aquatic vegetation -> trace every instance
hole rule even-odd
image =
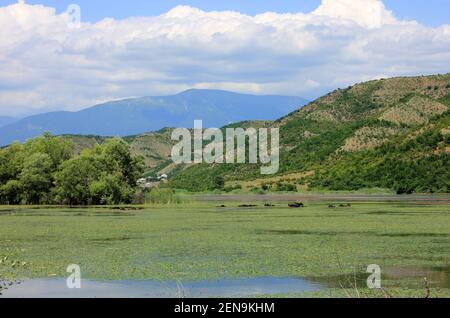
[[[301,209],[290,209],[286,203],[274,203],[272,207],[266,207],[260,202],[250,209],[238,206],[238,202],[191,203],[124,210],[104,207],[90,208],[14,208],[14,212],[0,213],[0,258],[7,256],[8,263],[0,264],[0,277],[27,278],[67,277],[66,269],[69,264],[80,264],[83,278],[99,280],[143,280],[186,281],[230,278],[271,277],[323,278],[356,272],[364,274],[369,264],[379,264],[382,269],[396,267],[447,267],[449,262],[450,209],[444,204],[372,203],[352,203],[352,207],[341,208],[338,201],[334,209],[328,209],[328,203],[310,201]],[[407,296],[410,288],[422,291],[423,275],[395,279]],[[216,205],[226,203],[226,209]],[[431,280],[431,288],[436,288]]]

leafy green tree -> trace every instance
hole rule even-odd
[[[123,202],[128,204],[131,199],[127,197],[130,192],[126,184],[121,183],[121,179],[116,176],[110,175],[103,175],[98,181],[94,181],[89,185],[89,189],[92,200],[92,204],[100,205],[107,204],[118,204]]]
[[[19,179],[23,193],[23,197],[28,204],[39,204],[47,201],[52,185],[53,178],[52,177],[52,160],[49,155],[41,153],[36,153],[25,159],[23,170],[20,174]]]
[[[15,180],[10,180],[4,185],[0,187],[0,193],[1,203],[4,204],[16,205],[21,203],[21,199],[22,189],[21,184],[19,181]]]
[[[73,157],[74,149],[73,143],[61,137],[55,137],[48,133],[44,133],[44,135],[28,141],[25,143],[24,148],[26,154],[31,155],[35,153],[42,153],[46,154],[50,157],[52,164],[52,170],[56,171],[58,167],[62,162],[67,160]]]
[[[0,184],[6,184],[9,180],[16,179],[20,173],[22,169],[25,156],[23,152],[24,147],[21,144],[15,143],[7,147],[0,150]]]
[[[132,156],[129,145],[120,139],[113,139],[102,145],[98,145],[91,149],[84,151],[81,156],[64,162],[60,167],[59,171],[55,174],[56,184],[56,192],[59,201],[73,205],[78,204],[109,204],[130,203],[133,199],[137,179],[143,174],[143,160],[139,157]]]
[[[94,157],[86,156],[76,157],[62,163],[59,171],[55,175],[56,192],[58,201],[63,204],[78,205],[86,205],[90,203],[91,199],[91,195],[89,187],[91,183],[97,180],[100,176],[99,163]]]
[[[117,138],[107,141],[103,147],[103,153],[105,161],[110,172],[118,172],[122,174],[124,180],[128,185],[132,187],[136,186],[136,182],[144,171],[143,157],[132,156],[129,145],[119,138]]]
[[[62,137],[55,137],[45,132],[44,135],[28,141],[23,145],[15,144],[0,150],[0,202],[10,204],[18,204],[22,202],[29,204],[56,203],[76,205],[83,204],[107,204],[132,203],[137,186],[136,182],[144,171],[143,157],[132,156],[129,145],[119,138],[113,139],[105,143],[83,151],[80,156],[74,157],[73,143]]]

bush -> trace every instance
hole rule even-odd
[[[446,136],[445,134],[444,141],[446,144],[450,144],[450,134],[447,134]]]
[[[237,185],[233,186],[229,186],[224,188],[223,191],[229,193],[236,190],[241,190],[242,188],[242,186],[240,185]]]
[[[254,187],[250,190],[252,193],[259,194],[265,194],[265,191],[258,187]]]
[[[278,183],[276,187],[276,191],[279,192],[297,192],[297,188],[294,184],[286,183]]]
[[[213,188],[210,190],[223,189],[224,189],[225,183],[225,181],[223,177],[221,176],[215,176],[213,182]]]

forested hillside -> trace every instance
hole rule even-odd
[[[450,192],[450,74],[442,75],[385,79],[358,84],[344,89],[339,89],[282,118],[270,126],[280,128],[281,167],[279,173],[297,184],[304,184],[311,189],[354,190],[364,188],[380,187],[392,189],[399,193],[424,192]],[[237,184],[242,181],[260,178],[258,165],[199,165],[190,167],[179,174],[172,181],[172,186],[196,191],[211,190],[221,186],[221,182],[217,181],[218,176],[222,177],[227,184]],[[283,185],[275,187],[268,183],[264,189],[287,189]],[[288,177],[293,174],[298,176],[303,173],[304,177],[293,179]]]

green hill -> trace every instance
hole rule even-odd
[[[123,139],[130,145],[131,153],[134,155],[140,155],[144,158],[144,162],[146,167],[146,174],[151,174],[161,172],[169,172],[175,168],[170,157],[172,148],[174,144],[171,140],[171,135],[172,129],[166,128],[156,132],[150,132],[145,134],[125,137]],[[102,144],[113,137],[105,137],[93,135],[64,135],[63,137],[74,144],[74,150],[76,154],[80,154],[85,149],[91,148],[96,145]]]
[[[293,183],[315,189],[350,190],[375,187],[390,188],[400,193],[423,192],[450,192],[450,74],[442,75],[385,79],[358,84],[345,89],[338,89],[269,125],[280,128],[280,167],[279,175]],[[218,176],[223,177],[227,184],[242,184],[248,181],[262,178],[257,165],[207,165],[203,164],[189,167],[176,175],[171,182],[171,186],[196,191],[211,190],[221,185],[217,181]],[[285,190],[282,177],[278,178],[275,186],[272,176],[267,178],[268,184],[263,185],[264,189],[274,189]]]
[[[165,128],[159,131],[146,133],[141,135],[122,137],[130,146],[132,155],[140,155],[144,158],[144,162],[146,167],[146,175],[159,174],[164,173],[172,176],[183,170],[186,166],[176,166],[171,159],[171,151],[176,142],[171,140],[171,134],[174,128]],[[102,144],[106,141],[112,138],[93,135],[64,135],[63,137],[74,144],[74,150],[76,154],[80,154],[85,149],[91,148],[98,144]],[[246,121],[241,123],[229,124],[223,128],[240,127],[244,128],[251,127],[265,127],[271,125],[273,121]]]
[[[132,153],[144,156],[147,175],[162,173],[169,174],[171,187],[196,191],[207,191],[221,188],[224,180],[228,189],[241,188],[258,191],[290,191],[300,189],[354,190],[376,187],[391,189],[399,193],[424,192],[450,192],[450,74],[432,76],[392,78],[362,83],[343,89],[336,90],[316,100],[304,107],[276,121],[250,121],[232,124],[222,128],[280,127],[280,172],[274,176],[262,176],[258,165],[247,164],[175,165],[171,159],[171,150],[174,142],[170,140],[172,129],[168,128],[159,131],[123,138],[129,143]],[[66,135],[74,144],[76,153],[104,142],[110,137]]]

